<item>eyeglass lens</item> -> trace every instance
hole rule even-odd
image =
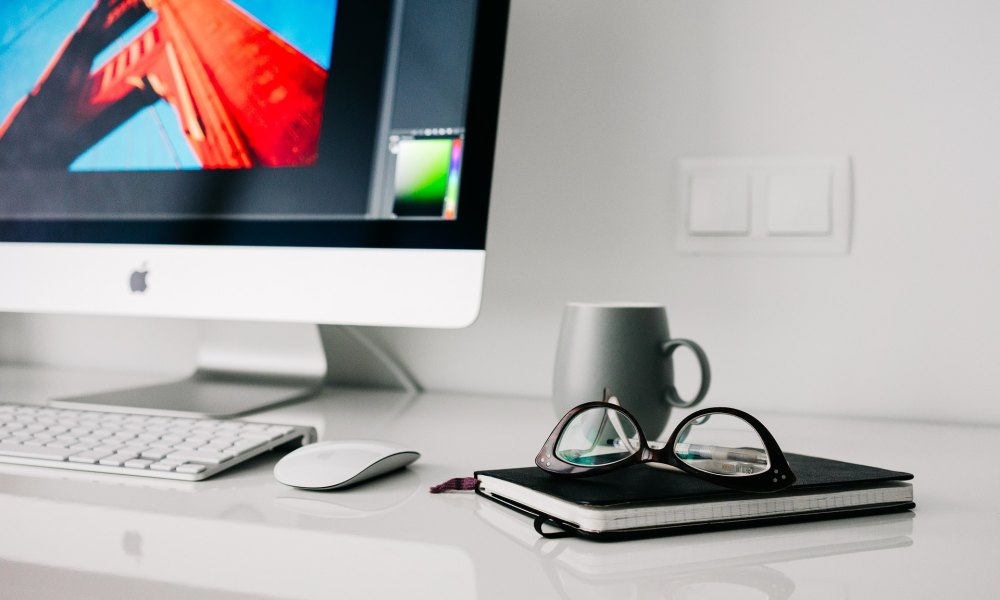
[[[707,473],[730,476],[749,476],[769,470],[770,460],[760,436],[752,426],[740,417],[723,413],[711,413],[686,424],[678,434],[673,450],[676,457],[691,467]]]
[[[612,464],[626,459],[639,450],[638,428],[627,415],[613,408],[595,407],[581,412],[573,417],[565,426],[556,444],[555,453],[558,458],[567,463],[578,466],[595,466]]]

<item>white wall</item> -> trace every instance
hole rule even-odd
[[[491,217],[484,308],[478,324],[461,331],[373,330],[374,336],[404,361],[426,388],[547,396],[561,308],[567,300],[649,300],[668,304],[672,333],[700,341],[714,365],[710,403],[792,412],[1000,422],[1000,381],[990,369],[1000,354],[1000,243],[995,236],[1000,214],[1000,3],[969,0],[514,0]],[[855,216],[851,253],[840,257],[750,256],[686,257],[675,252],[674,164],[680,156],[772,156],[850,155],[853,163]],[[80,361],[80,347],[102,347],[82,360],[88,366],[173,369],[184,365],[192,324],[126,320],[9,316],[1,318],[0,356],[9,359],[61,363]],[[127,340],[152,336],[165,340],[152,358],[135,354]]]
[[[668,304],[673,334],[700,340],[715,366],[713,401],[779,410],[947,418],[1000,420],[1000,383],[989,366],[1000,356],[1000,240],[1000,35],[1000,3],[963,1],[645,1],[514,2],[489,249],[486,303],[479,324],[464,332],[391,331],[386,334],[427,386],[547,394],[561,304],[569,300],[644,299]],[[846,257],[691,257],[674,252],[674,163],[679,156],[829,155],[850,154],[854,167],[855,221],[852,252]]]

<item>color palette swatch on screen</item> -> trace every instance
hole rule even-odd
[[[431,217],[453,219],[457,217],[458,192],[463,142],[461,138],[401,139],[395,149],[395,168],[393,213],[400,217]]]

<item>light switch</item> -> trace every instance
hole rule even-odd
[[[832,175],[829,169],[816,169],[806,168],[774,173],[768,177],[766,194],[767,230],[769,235],[829,235],[832,229],[831,192]]]
[[[690,173],[690,185],[688,199],[688,231],[693,235],[746,235],[750,228],[750,180],[746,175],[738,174],[703,172]]]
[[[691,254],[848,254],[850,249],[853,205],[852,196],[851,161],[849,156],[719,156],[715,157],[683,157],[678,160],[677,194],[676,242],[679,252]]]

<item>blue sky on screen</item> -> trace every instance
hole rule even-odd
[[[57,50],[94,4],[94,0],[0,0],[0,120],[5,119],[15,105],[31,90]],[[71,166],[71,170],[145,169],[200,168],[181,132],[173,109],[163,101],[138,114],[84,154]],[[231,0],[237,5],[323,67],[328,68],[336,0]],[[156,18],[151,15],[125,33],[120,40],[95,60],[95,67],[100,66],[111,55],[144,30]]]

